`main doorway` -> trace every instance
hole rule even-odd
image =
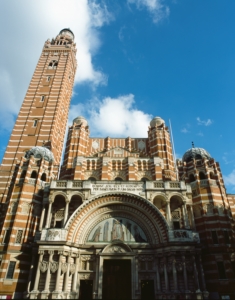
[[[103,269],[103,284],[102,299],[130,299],[132,298],[131,291],[131,261],[126,259],[122,260],[118,259],[115,259],[111,260],[104,260]]]

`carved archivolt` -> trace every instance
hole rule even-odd
[[[125,214],[139,224],[143,230],[144,230],[149,241],[154,243],[165,242],[168,240],[167,234],[168,226],[166,221],[157,208],[148,201],[138,196],[130,195],[127,193],[123,192],[121,193],[108,193],[102,196],[98,196],[86,202],[77,209],[67,223],[66,227],[68,230],[68,241],[79,243],[85,243],[90,230],[95,226],[95,222],[99,222],[105,215],[109,214],[113,215],[117,213],[121,215]]]

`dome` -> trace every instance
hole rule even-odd
[[[187,150],[183,156],[182,160],[184,161],[182,162],[188,162],[192,160],[193,159],[200,159],[205,158],[210,159],[211,157],[211,156],[205,149],[201,148],[192,148],[188,150]]]
[[[159,126],[165,123],[165,121],[160,117],[157,116],[151,120],[150,125],[152,127]]]
[[[61,34],[65,33],[68,34],[73,40],[74,38],[74,34],[69,28],[65,28],[63,29],[58,33]]]
[[[81,125],[82,124],[85,126],[89,125],[88,124],[87,120],[82,116],[79,116],[73,120],[73,124]]]
[[[37,158],[41,159],[42,158],[47,161],[51,162],[54,161],[54,157],[52,152],[47,148],[42,146],[35,146],[26,152],[25,157],[29,159],[32,154],[35,158]]]

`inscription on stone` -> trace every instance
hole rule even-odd
[[[138,192],[142,192],[143,190],[143,185],[142,183],[140,184],[93,184],[92,187],[93,191],[127,191]]]

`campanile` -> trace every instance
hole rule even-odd
[[[74,42],[74,35],[72,31],[66,28],[60,31],[56,38],[45,42],[43,49],[30,83],[23,102],[14,127],[10,137],[8,145],[0,167],[0,197],[2,202],[5,202],[8,189],[14,174],[14,170],[16,165],[25,152],[35,146],[45,146],[54,154],[54,164],[59,166],[61,158],[64,138],[65,134],[72,91],[77,64],[76,59],[76,45]]]

